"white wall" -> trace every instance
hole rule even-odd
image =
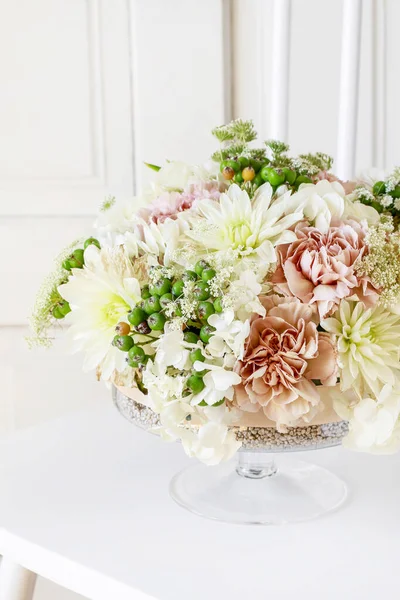
[[[106,194],[130,195],[149,178],[142,161],[160,162],[167,158],[201,161],[207,158],[214,146],[209,130],[232,116],[253,117],[263,140],[269,136],[268,112],[273,82],[271,78],[272,0],[52,0],[0,0],[0,432],[28,426],[106,397],[108,393],[91,375],[82,375],[79,357],[67,356],[60,338],[52,351],[28,351],[23,338],[27,333],[27,320],[40,279],[51,268],[52,258],[66,243],[89,231],[97,208]],[[292,28],[289,138],[293,151],[320,150],[335,154],[342,2],[335,0],[292,0]],[[397,24],[400,17],[400,3],[396,0],[364,0],[360,106],[357,166],[395,163],[400,158],[397,141],[400,119],[397,106],[398,80]],[[58,592],[51,585],[41,581],[36,600],[73,598],[72,594]]]

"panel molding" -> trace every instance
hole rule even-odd
[[[84,0],[86,6],[87,28],[87,52],[89,79],[90,124],[89,122],[92,174],[80,177],[47,176],[27,177],[0,177],[0,216],[53,215],[57,216],[90,215],[95,214],[104,197],[110,194],[132,195],[134,185],[134,171],[132,161],[133,131],[130,125],[132,104],[131,100],[128,16],[126,0],[117,0],[111,4],[106,0]]]

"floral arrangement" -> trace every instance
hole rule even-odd
[[[231,457],[240,445],[230,428],[246,413],[258,413],[281,432],[314,422],[330,402],[338,417],[350,421],[346,445],[371,452],[392,452],[400,447],[400,372],[399,349],[400,323],[400,168],[387,176],[373,171],[356,181],[342,182],[331,172],[332,158],[321,153],[290,157],[288,145],[270,139],[261,148],[254,145],[256,134],[251,121],[237,120],[213,130],[220,146],[204,168],[171,161],[162,167],[147,165],[155,171],[155,181],[143,196],[120,205],[112,198],[105,201],[95,226],[95,236],[69,246],[57,260],[57,268],[43,284],[33,316],[34,340],[49,345],[54,322],[65,320],[73,350],[85,352],[84,370],[96,369],[98,378],[125,388],[135,388],[159,416],[161,425],[157,430],[167,440],[180,439],[186,452],[211,465]]]

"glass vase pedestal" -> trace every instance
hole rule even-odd
[[[179,505],[196,514],[215,520],[240,524],[280,525],[310,520],[336,509],[345,501],[347,494],[346,484],[334,474],[322,467],[285,455],[279,455],[276,460],[268,453],[262,452],[240,451],[237,455],[237,459],[211,467],[196,462],[173,477],[170,486],[170,495]]]
[[[347,491],[344,482],[325,468],[294,458],[295,451],[316,450],[339,445],[348,431],[348,424],[344,421],[290,428],[287,433],[279,433],[274,428],[258,427],[231,427],[242,447],[233,460],[214,466],[207,466],[193,459],[190,466],[173,477],[170,486],[170,494],[178,504],[194,513],[208,518],[233,523],[275,525],[309,520],[323,515],[338,508],[346,499]],[[132,423],[143,429],[152,431],[160,425],[158,415],[144,403],[144,397],[135,399],[122,393],[117,387],[113,387],[113,400],[119,412]]]

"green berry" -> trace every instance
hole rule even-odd
[[[302,184],[307,184],[312,183],[312,181],[308,176],[304,175],[300,175],[296,178],[294,186],[295,185],[297,187]]]
[[[244,180],[242,175],[239,171],[239,173],[236,173],[234,177],[234,182],[238,184],[239,186]]]
[[[186,341],[188,343],[196,344],[200,337],[193,332],[191,331],[186,331],[184,334],[184,341]]]
[[[282,170],[283,174],[284,173],[286,181],[289,185],[293,185],[296,179],[297,175],[296,171],[287,167],[284,167]]]
[[[220,172],[222,173],[226,166],[227,167],[228,160],[225,160],[220,163]]]
[[[63,316],[66,316],[71,310],[69,303],[67,301],[63,300],[58,306],[59,310]]]
[[[190,359],[192,363],[195,363],[197,361],[205,362],[205,358],[200,348],[197,348],[190,353]]]
[[[136,363],[142,363],[146,355],[145,352],[141,346],[133,345],[128,352],[128,356],[130,360]]]
[[[147,285],[143,287],[141,291],[141,296],[143,300],[148,299],[151,295],[150,291],[149,290],[149,286]]]
[[[172,281],[166,278],[161,278],[163,279],[158,280],[154,285],[150,286],[149,290],[152,296],[161,296],[165,294],[170,292],[172,287]]]
[[[265,161],[262,162],[262,161],[255,159],[250,159],[250,165],[256,172],[260,171],[260,170],[265,163]]]
[[[128,335],[116,335],[113,340],[113,345],[122,351],[127,352],[131,349],[134,344],[132,337]]]
[[[215,330],[215,328],[210,325],[206,324],[207,325],[203,325],[200,331],[200,337],[202,341],[206,344],[208,343],[212,335]]]
[[[242,156],[238,158],[239,166],[240,164],[241,169],[243,169],[248,166],[249,166],[250,162],[248,158],[243,156]]]
[[[131,367],[133,368],[137,368],[139,367],[139,363],[129,358],[129,355],[126,359],[127,364]]]
[[[67,259],[66,259],[62,262],[62,266],[65,270],[70,271],[71,271],[71,267],[72,268],[69,260]]]
[[[178,280],[173,284],[172,288],[172,292],[175,297],[178,297],[182,295],[184,287],[184,281],[182,280]]]
[[[89,237],[89,238],[85,240],[84,245],[84,249],[85,249],[90,245],[95,245],[96,247],[100,249],[100,243],[97,239],[93,237]]]
[[[234,160],[230,160],[228,161],[227,162],[226,167],[233,169],[235,172],[235,173],[239,172],[240,168],[240,164],[238,161]]]
[[[384,182],[382,181],[377,181],[374,185],[372,190],[374,195],[376,196],[378,195],[385,194],[386,188],[386,186]]]
[[[146,320],[148,315],[147,314],[143,309],[139,307],[135,307],[132,311],[128,313],[128,320],[132,325],[136,327],[141,323]]]
[[[166,318],[162,313],[158,312],[153,312],[149,317],[147,322],[151,330],[158,331],[163,331],[166,320]]]
[[[199,393],[204,389],[205,385],[202,378],[197,375],[192,375],[188,378],[187,383],[188,386],[194,394],[198,394]]]
[[[282,185],[285,181],[285,175],[282,171],[281,169],[272,169],[268,174],[268,179],[269,183],[273,186],[278,186]]]
[[[198,281],[195,286],[193,290],[194,295],[197,300],[202,301],[206,300],[210,297],[210,293],[209,288],[207,283],[203,281]]]
[[[157,313],[161,310],[161,306],[160,301],[158,296],[153,295],[144,301],[144,303],[143,307],[148,316],[154,313]]]
[[[173,300],[172,294],[170,293],[164,293],[160,298],[160,304],[162,309],[166,308]]]
[[[201,277],[204,270],[209,268],[209,264],[204,260],[201,260],[197,262],[194,268],[195,271],[198,276]]]
[[[262,185],[264,182],[264,181],[260,173],[258,173],[254,179],[252,183],[258,187]]]
[[[59,319],[63,319],[65,315],[61,312],[60,308],[57,304],[52,310],[52,314],[54,318]]]
[[[212,302],[206,301],[201,301],[203,302],[199,302],[197,309],[197,314],[200,320],[203,321],[207,321],[210,316],[215,313],[215,310]]]
[[[204,282],[208,282],[216,276],[216,272],[214,269],[210,268],[203,270],[201,277]]]
[[[222,298],[218,297],[220,298],[216,298],[213,304],[214,306],[215,312],[219,313],[223,312],[222,299]]]
[[[188,270],[183,273],[182,278],[185,281],[196,281],[198,277],[196,272],[191,270]]]
[[[261,169],[260,174],[261,177],[265,182],[270,180],[268,178],[269,176],[269,175],[273,170],[272,168],[268,166],[265,166]]]

